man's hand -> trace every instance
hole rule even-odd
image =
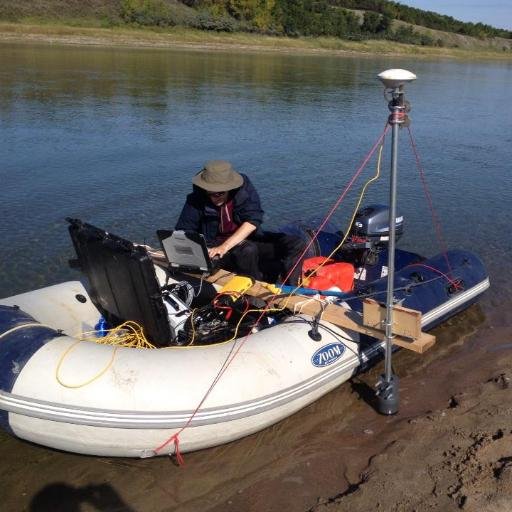
[[[215,247],[209,248],[208,251],[209,256],[213,259],[217,257],[222,258],[228,251],[228,250],[222,243],[222,245]]]
[[[256,230],[256,226],[248,222],[243,222],[231,236],[220,245],[215,247],[210,248],[208,251],[210,258],[218,257],[221,258],[230,250],[245,240],[252,232]]]

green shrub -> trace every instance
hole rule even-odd
[[[371,33],[377,33],[379,30],[381,20],[381,16],[375,12],[369,11],[365,11],[363,18],[363,23],[360,29],[364,32]]]
[[[426,46],[434,46],[434,42],[433,38],[426,34],[422,34],[419,41],[421,45]]]
[[[204,30],[228,32],[233,32],[241,29],[240,24],[236,22],[233,18],[225,14],[221,15],[216,15],[206,10],[200,11],[195,19],[190,22],[192,27]]]
[[[433,46],[434,42],[433,38],[426,34],[420,34],[415,31],[411,26],[403,26],[392,32],[389,33],[389,39],[393,40],[397,42],[409,44],[414,44],[428,46]]]
[[[175,25],[172,12],[163,0],[122,0],[121,7],[121,16],[124,21],[128,23],[132,23],[145,26],[168,26]]]

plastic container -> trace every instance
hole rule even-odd
[[[354,277],[354,267],[351,263],[343,262],[336,263],[329,259],[322,257],[313,257],[304,261],[303,266],[303,283],[305,287],[321,290],[327,290],[333,287],[337,287],[344,292],[348,292],[353,289]]]

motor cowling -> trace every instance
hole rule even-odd
[[[390,229],[389,222],[389,206],[375,204],[367,206],[359,210],[356,215],[350,231],[350,235],[353,239],[356,238],[366,239],[374,244],[383,243],[385,244],[389,242],[389,233]],[[403,233],[403,228],[404,220],[402,215],[397,214],[395,220],[395,235],[397,240]]]

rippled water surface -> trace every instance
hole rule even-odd
[[[388,112],[376,74],[388,67],[402,67],[414,71],[419,79],[406,90],[412,105],[412,128],[448,246],[472,248],[485,260],[493,281],[492,298],[506,297],[512,278],[506,270],[512,248],[510,204],[512,148],[512,65],[505,62],[422,61],[407,59],[187,52],[2,45],[0,49],[0,138],[0,203],[2,212],[0,258],[0,296],[6,296],[78,276],[66,264],[73,255],[64,217],[77,217],[131,239],[155,243],[155,229],[173,226],[192,176],[207,159],[230,159],[236,168],[249,174],[259,189],[266,213],[266,226],[273,229],[291,220],[319,216],[327,212],[383,129]],[[406,232],[399,245],[429,255],[439,251],[406,131],[402,129],[399,146],[399,208],[406,218]],[[339,228],[344,229],[361,185],[376,171],[374,159],[336,215]],[[389,150],[385,150],[382,180],[370,188],[366,202],[387,201]]]

